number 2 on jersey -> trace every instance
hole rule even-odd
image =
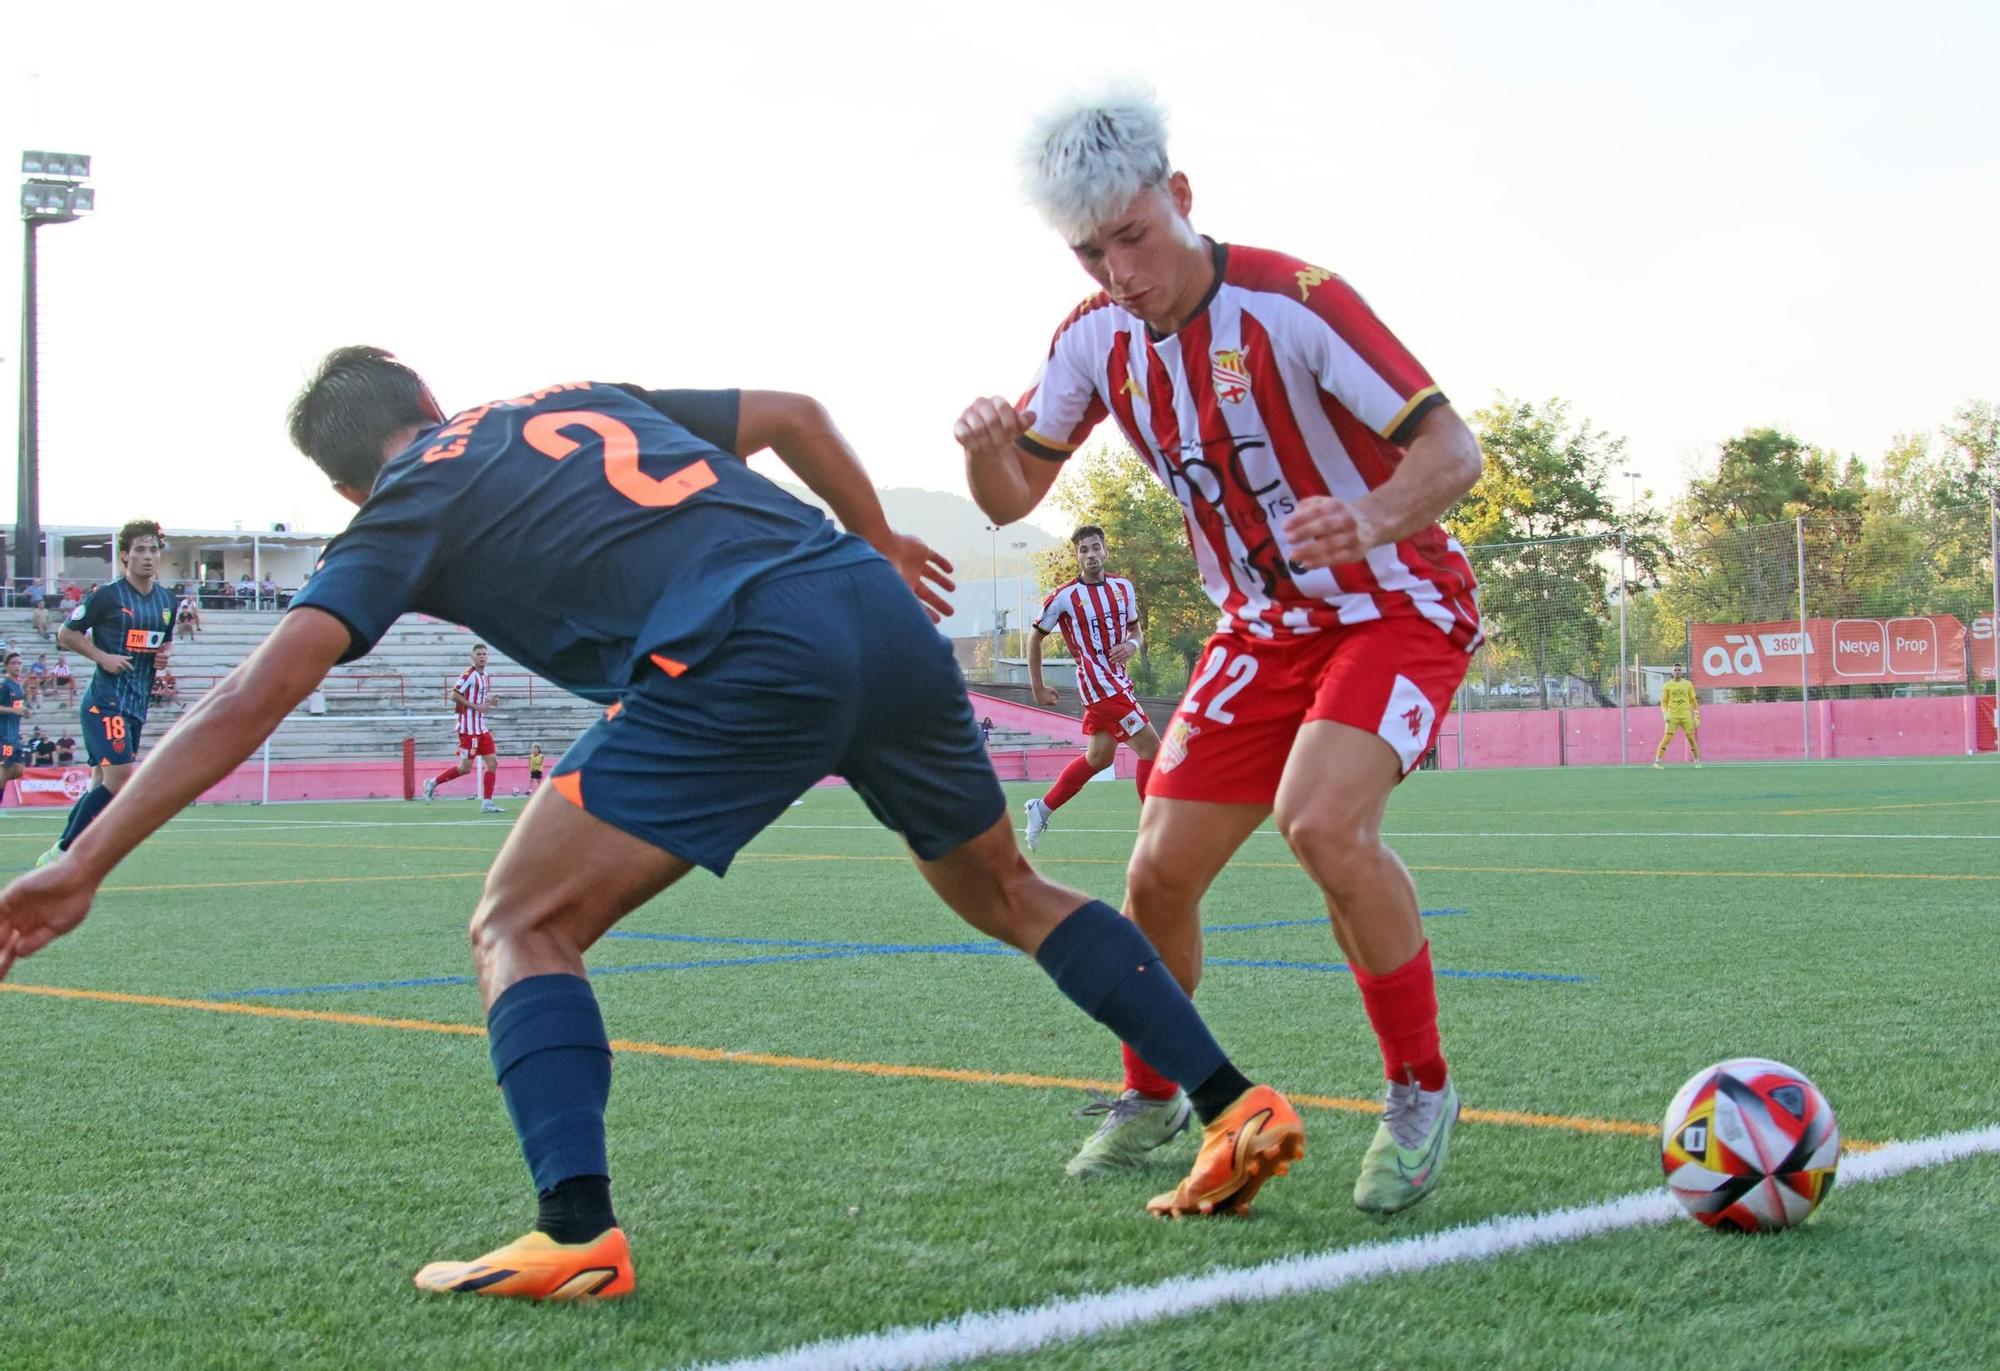
[[[531,447],[558,462],[576,452],[581,445],[561,431],[569,426],[588,428],[603,441],[605,477],[611,486],[634,503],[651,508],[670,507],[717,483],[716,474],[705,459],[696,461],[663,478],[650,477],[640,469],[637,437],[629,426],[614,417],[591,411],[563,411],[535,415],[523,426],[522,436]]]
[[[1191,717],[1201,713],[1216,723],[1225,725],[1234,722],[1235,714],[1225,706],[1257,675],[1258,661],[1254,657],[1240,653],[1233,655],[1225,647],[1218,645],[1212,649],[1191,683],[1181,713]],[[1204,706],[1199,702],[1202,694],[1218,675],[1226,676],[1227,682]]]

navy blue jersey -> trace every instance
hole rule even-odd
[[[0,744],[19,745],[22,716],[10,712],[0,712]],[[25,700],[24,688],[9,677],[0,676],[0,707],[9,707],[20,704]]]
[[[64,627],[88,636],[100,652],[130,657],[130,669],[115,675],[99,667],[93,676],[84,702],[106,713],[115,711],[143,723],[150,705],[156,653],[172,639],[175,601],[171,591],[157,582],[143,594],[123,576],[94,590],[65,621]]]
[[[878,554],[733,456],[738,396],[734,391],[654,391],[587,381],[567,384],[472,409],[426,432],[384,466],[367,502],[292,603],[334,614],[352,634],[346,661],[368,653],[399,615],[413,610],[465,625],[520,663],[575,693],[604,703],[614,699],[652,661],[674,673],[708,655],[733,627],[739,593],[769,579],[869,560]]]

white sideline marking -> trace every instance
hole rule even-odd
[[[1264,1302],[1442,1266],[1483,1261],[1517,1251],[1577,1241],[1615,1231],[1666,1222],[1682,1214],[1681,1206],[1661,1188],[1589,1206],[1494,1219],[1433,1233],[1271,1261],[1254,1267],[1231,1269],[1052,1301],[1036,1307],[966,1315],[931,1325],[821,1341],[761,1357],[703,1365],[698,1371],[922,1371],[990,1356],[1019,1354],[1226,1305]],[[1886,1179],[1909,1170],[1937,1166],[1977,1154],[2000,1152],[2000,1124],[1886,1146],[1865,1154],[1842,1156],[1835,1201],[1843,1187]]]

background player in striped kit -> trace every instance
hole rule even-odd
[[[469,666],[454,682],[448,693],[456,712],[457,762],[423,784],[423,795],[427,802],[432,800],[438,787],[480,766],[483,770],[481,812],[502,812],[493,799],[497,777],[497,748],[486,717],[491,700],[490,681],[486,672],[490,648],[481,642],[471,649]]]
[[[1191,183],[1168,160],[1163,115],[1146,95],[1122,95],[1060,108],[1040,123],[1024,158],[1029,195],[1101,289],[1064,320],[1021,404],[977,400],[956,424],[974,498],[996,525],[1022,518],[1044,498],[1065,459],[1107,413],[1183,508],[1194,558],[1223,618],[1161,743],[1127,880],[1126,909],[1191,991],[1201,967],[1200,898],[1239,846],[1270,815],[1319,888],[1378,1040],[1387,1079],[1383,1115],[1353,1191],[1357,1208],[1390,1213],[1421,1200],[1440,1180],[1459,1103],[1439,1042],[1434,977],[1411,876],[1380,836],[1388,796],[1430,745],[1481,634],[1474,579],[1461,547],[1435,521],[1479,479],[1479,444],[1419,363],[1335,273],[1280,253],[1212,242],[1191,227]]]
[[[117,551],[125,575],[94,589],[69,616],[57,634],[58,647],[87,657],[97,666],[80,712],[88,765],[97,770],[99,781],[76,802],[59,842],[38,859],[37,866],[55,860],[96,817],[128,779],[138,758],[142,730],[150,708],[156,661],[172,641],[176,597],[156,580],[159,562],[167,544],[159,523],[138,519],[123,526],[117,536]]]
[[[1051,593],[1045,600],[1028,642],[1030,685],[1039,704],[1054,705],[1060,693],[1044,681],[1041,649],[1044,637],[1060,630],[1076,666],[1077,688],[1085,708],[1082,730],[1088,740],[1084,754],[1070,763],[1044,795],[1027,801],[1026,843],[1035,851],[1052,813],[1076,795],[1092,776],[1113,763],[1118,743],[1127,742],[1139,759],[1136,781],[1141,801],[1160,740],[1137,698],[1125,665],[1139,650],[1141,640],[1135,588],[1130,580],[1106,574],[1107,548],[1102,528],[1085,524],[1070,535],[1080,574]]]

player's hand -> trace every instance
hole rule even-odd
[[[1038,704],[1049,707],[1057,705],[1060,699],[1060,692],[1058,688],[1051,686],[1030,687]]]
[[[131,657],[122,655],[110,654],[101,658],[98,663],[100,669],[114,676],[122,674],[131,669],[134,663]]]
[[[890,530],[875,547],[895,567],[934,623],[951,614],[954,610],[945,595],[955,590],[955,583],[949,574],[953,569],[953,564],[918,538]]]
[[[33,870],[17,878],[0,895],[0,980],[4,980],[15,961],[33,954],[81,923],[88,912],[97,887],[96,882],[80,873],[74,862],[65,857],[47,867]]]
[[[1293,561],[1310,570],[1348,564],[1361,560],[1377,541],[1374,526],[1364,507],[1332,496],[1305,497],[1280,528]]]
[[[1138,652],[1138,646],[1130,640],[1125,640],[1115,645],[1108,654],[1114,664],[1122,665],[1134,658]]]
[[[1011,450],[1015,442],[1030,429],[1035,419],[1035,412],[1018,410],[1010,403],[998,397],[986,397],[972,403],[954,424],[953,436],[970,455],[990,455]]]

